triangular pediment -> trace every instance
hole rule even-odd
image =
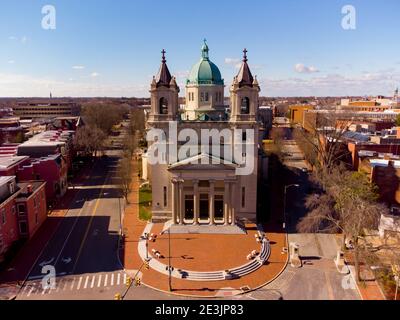
[[[169,165],[169,170],[183,170],[181,169],[190,170],[233,170],[239,167],[238,165],[231,161],[226,160],[206,153],[201,153],[201,154],[181,160],[173,164]]]

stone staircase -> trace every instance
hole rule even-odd
[[[195,281],[215,281],[233,279],[239,278],[243,276],[247,275],[255,271],[261,267],[265,263],[269,257],[270,253],[270,246],[268,240],[263,240],[260,254],[254,259],[248,263],[234,269],[230,269],[228,274],[224,271],[206,272],[197,272],[191,271],[177,270],[181,275],[183,279]]]
[[[254,259],[243,265],[233,269],[217,271],[203,272],[176,269],[171,272],[172,277],[194,281],[219,281],[240,278],[253,272],[260,268],[269,258],[271,252],[270,243],[265,237],[261,244],[261,249],[259,254]],[[163,274],[168,275],[168,269],[166,265],[156,259],[151,258],[149,262],[151,268]],[[139,254],[144,261],[147,253],[146,252],[145,240],[143,238],[139,240],[138,247]],[[149,223],[145,228],[142,234],[151,232],[152,223]],[[261,226],[257,226],[260,235],[264,235]],[[149,252],[149,256],[152,257],[152,256]]]

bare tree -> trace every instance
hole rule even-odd
[[[117,177],[119,178],[122,191],[126,200],[127,202],[128,200],[128,195],[131,190],[132,174],[133,176],[131,158],[125,155],[121,158],[117,171]]]
[[[310,210],[308,214],[298,222],[297,228],[299,232],[341,232],[343,235],[343,247],[345,248],[346,239],[350,239],[353,245],[354,249],[355,266],[358,280],[360,281],[360,253],[366,249],[366,243],[360,240],[365,234],[366,230],[376,229],[381,214],[387,212],[386,206],[377,202],[378,197],[376,186],[370,183],[367,176],[362,173],[348,171],[334,167],[329,174],[327,171],[320,171],[321,176],[314,178],[320,182],[321,190],[321,194],[313,194],[308,197],[306,201],[306,207]]]
[[[85,126],[78,129],[75,136],[75,144],[74,142],[75,147],[78,151],[82,151],[86,154],[97,157],[97,152],[102,150],[105,140],[107,137],[105,133],[100,129],[96,127],[89,126]]]
[[[126,106],[115,105],[108,103],[90,103],[83,106],[82,116],[86,124],[91,127],[96,127],[102,130],[106,134],[111,133],[113,126],[118,123],[122,121],[123,117],[128,111]]]
[[[311,116],[305,118],[304,123],[304,128],[295,129],[294,136],[303,152],[312,162],[311,164],[322,170],[330,171],[333,166],[344,159],[349,153],[342,141],[345,133],[352,121],[342,119],[339,114],[327,111],[325,112],[318,112],[310,113]]]

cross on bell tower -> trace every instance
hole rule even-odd
[[[161,52],[162,54],[162,62],[165,63],[166,61],[165,55],[166,51],[164,48]]]
[[[247,52],[248,52],[246,48],[244,48],[243,53],[243,61],[246,62],[248,61],[247,56]]]

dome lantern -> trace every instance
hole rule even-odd
[[[201,49],[201,57],[200,61],[193,66],[187,80],[187,84],[206,85],[224,85],[224,81],[221,76],[220,70],[214,63],[210,61],[209,56],[209,47],[204,39],[204,43]]]

